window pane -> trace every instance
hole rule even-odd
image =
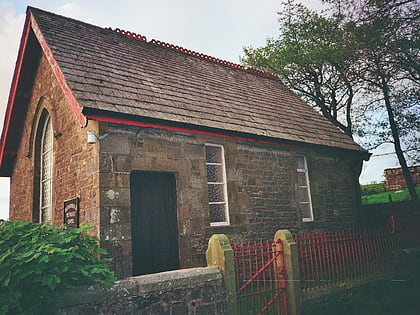
[[[221,165],[207,165],[207,181],[210,182],[223,182],[223,166]]]
[[[297,169],[305,169],[305,160],[303,156],[296,156],[296,161]]]
[[[51,183],[50,181],[46,181],[41,184],[42,186],[41,205],[41,207],[45,207],[50,205],[51,203]]]
[[[299,201],[302,202],[309,202],[309,197],[308,188],[306,187],[299,187],[298,189],[299,197]]]
[[[49,117],[46,117],[41,141],[40,172],[40,221],[43,222],[47,221],[51,221],[52,217],[52,174],[53,152],[53,133],[51,121]]]
[[[209,202],[224,202],[224,185],[222,184],[208,184],[208,188]]]
[[[229,218],[227,206],[226,183],[225,173],[224,156],[223,146],[207,144],[205,146],[208,193],[209,203],[209,218],[212,225],[229,225]]]
[[[45,132],[43,140],[42,152],[44,153],[45,152],[51,151],[52,147],[52,127],[50,121],[50,119],[47,119],[46,125],[45,128]]]
[[[213,222],[226,222],[226,205],[224,204],[211,204],[209,205],[210,209],[210,221]]]
[[[206,162],[209,163],[222,163],[222,149],[221,147],[213,146],[206,146]]]
[[[48,222],[52,220],[51,214],[52,212],[50,207],[48,207],[41,210],[41,222]]]
[[[310,203],[301,203],[300,205],[302,214],[302,218],[307,219],[312,219],[312,217]]]
[[[298,186],[307,186],[306,174],[303,172],[298,172],[297,174]]]
[[[51,178],[51,162],[52,164],[51,158],[52,158],[51,154],[47,154],[42,157],[42,171],[41,175],[43,180],[45,180]]]

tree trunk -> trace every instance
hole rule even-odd
[[[383,94],[388,116],[394,144],[395,151],[402,170],[403,175],[405,179],[409,192],[410,196],[412,200],[419,200],[415,189],[415,185],[412,179],[408,168],[407,163],[402,150],[399,136],[396,123],[394,117],[394,115],[391,104],[388,85],[385,79],[382,77],[382,83],[381,87]]]

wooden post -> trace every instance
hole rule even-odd
[[[286,287],[287,301],[289,314],[294,315],[299,315],[301,312],[301,291],[298,260],[297,246],[295,242],[291,233],[287,230],[278,230],[275,234],[274,239],[280,239],[283,244],[283,248],[284,264],[287,274],[287,283]]]
[[[222,234],[214,234],[210,239],[208,244],[208,248],[206,252],[207,266],[216,266],[223,270],[224,274],[227,299],[227,308],[228,314],[237,314],[237,306],[236,283],[235,269],[234,256],[233,249],[231,248],[229,240],[226,235]]]

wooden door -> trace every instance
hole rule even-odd
[[[132,239],[133,271],[133,275],[140,275],[171,270],[179,269],[178,228],[176,200],[176,182],[174,174],[165,172],[133,171],[130,177],[131,199],[131,217]]]

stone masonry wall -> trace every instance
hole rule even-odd
[[[205,315],[209,314],[216,315],[226,314],[226,296],[222,272],[217,267],[206,267],[180,270],[129,278],[124,280],[118,281],[109,287],[99,288],[89,288],[82,290],[68,292],[57,301],[58,307],[58,314],[74,315],[103,314],[140,314]]]
[[[99,162],[98,151],[95,146],[87,144],[86,137],[87,129],[80,127],[46,59],[42,55],[37,72],[25,121],[24,128],[11,180],[10,220],[20,219],[32,221],[32,216],[34,200],[34,153],[35,137],[38,121],[43,109],[47,109],[51,118],[54,132],[54,138],[53,149],[54,153],[53,164],[53,224],[62,224],[64,213],[64,201],[78,197],[80,201],[80,222],[86,221],[97,230],[91,233],[97,234],[99,227],[99,198],[98,194],[99,178],[98,174]],[[97,130],[97,123],[89,121],[88,130]]]
[[[10,219],[32,220],[34,198],[34,139],[40,114],[45,107],[50,114],[54,130],[53,195],[53,224],[63,224],[63,204],[65,200],[80,197],[80,221],[86,221],[97,230],[92,232],[100,237],[101,244],[110,254],[114,261],[112,267],[120,278],[132,276],[131,234],[130,173],[135,170],[172,172],[176,178],[180,263],[182,268],[204,266],[208,239],[212,234],[221,233],[228,235],[232,240],[246,240],[270,238],[277,229],[289,229],[293,232],[304,229],[326,229],[341,228],[358,223],[357,210],[360,204],[357,179],[358,160],[326,150],[318,150],[295,146],[275,145],[190,133],[89,121],[87,128],[80,128],[46,59],[41,57],[26,117],[20,145],[11,181]],[[232,225],[223,227],[210,227],[208,212],[208,198],[205,159],[205,143],[224,145],[225,154],[230,221]],[[304,154],[307,158],[315,222],[303,223],[298,209],[296,179],[295,158],[296,154]],[[88,130],[96,131],[100,138],[95,144],[88,144],[85,138]]]
[[[337,229],[358,223],[357,209],[359,204],[356,174],[359,161],[343,156],[332,157],[331,152],[324,152],[295,147],[264,144],[253,142],[156,129],[100,123],[100,153],[101,239],[102,244],[114,259],[114,269],[119,277],[131,276],[131,234],[130,173],[134,170],[159,171],[172,172],[176,175],[179,242],[181,268],[205,266],[204,256],[208,240],[212,234],[221,233],[228,235],[231,240],[247,240],[271,238],[278,229],[289,229],[293,232],[304,229],[308,230]],[[210,227],[208,212],[208,202],[205,159],[205,143],[224,145],[230,220],[231,226]],[[315,218],[314,222],[303,223],[298,209],[295,158],[296,154],[304,154],[307,158]]]

